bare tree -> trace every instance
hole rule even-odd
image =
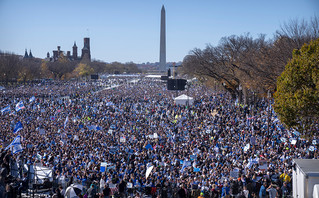
[[[234,95],[240,96],[241,92],[238,88],[242,87],[244,93],[256,92],[264,95],[269,91],[274,92],[276,88],[277,77],[280,75],[291,56],[294,49],[299,49],[303,44],[319,37],[319,22],[318,17],[314,17],[308,22],[304,20],[292,20],[288,23],[284,23],[276,33],[274,39],[266,41],[265,35],[261,34],[255,39],[248,34],[237,36],[233,35],[228,37],[221,38],[219,45],[215,47],[208,45],[203,50],[196,48],[189,53],[190,54],[183,59],[184,73],[191,74],[198,76],[203,76],[208,79],[212,78],[224,85],[226,89]]]

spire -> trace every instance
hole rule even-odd
[[[33,56],[30,48],[29,58],[33,58]]]
[[[159,69],[161,72],[166,71],[166,33],[165,16],[165,10],[164,5],[162,6],[161,15],[160,33],[160,61],[159,59],[160,64]]]
[[[27,51],[27,49],[25,49],[25,53],[24,58],[28,58],[29,57]]]
[[[75,40],[74,43],[73,47],[77,47],[76,44]]]

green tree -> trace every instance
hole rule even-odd
[[[299,50],[294,50],[292,59],[288,63],[285,68],[285,69],[277,81],[277,91],[275,94],[275,102],[274,109],[279,115],[281,121],[289,127],[295,128],[307,136],[312,135],[315,131],[315,127],[318,123],[319,117],[319,39],[316,39],[305,45]]]

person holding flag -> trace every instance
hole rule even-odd
[[[16,133],[22,129],[23,129],[23,126],[21,122],[19,121],[18,121],[15,126],[13,132],[14,133]]]
[[[10,112],[11,110],[10,105],[7,106],[2,109],[1,110],[2,115],[7,112]]]
[[[67,116],[64,123],[64,128],[65,128],[69,121],[69,120],[68,116]]]
[[[19,152],[23,151],[23,149],[21,143],[21,136],[19,135],[4,149],[6,150],[10,149],[11,150],[13,154],[19,153]]]
[[[29,99],[29,103],[33,103],[31,102],[35,101],[35,96],[33,96]]]
[[[25,109],[25,105],[24,107],[23,101],[21,101],[17,103],[16,106],[15,110],[18,112],[19,111],[23,109]]]

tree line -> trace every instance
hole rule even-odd
[[[247,102],[249,97],[256,95],[261,96],[267,96],[267,94],[273,94],[276,90],[277,79],[283,71],[287,63],[292,57],[292,53],[294,49],[300,49],[304,43],[308,43],[312,40],[319,38],[319,18],[315,16],[308,21],[304,20],[292,20],[281,25],[280,29],[276,31],[272,39],[266,39],[265,34],[260,34],[257,38],[253,38],[249,33],[237,36],[237,35],[228,36],[221,38],[219,44],[215,46],[208,44],[205,49],[194,48],[184,59],[181,73],[197,77],[206,82],[213,81],[219,84],[224,88],[231,93],[234,98],[239,98],[241,102]]]
[[[66,57],[62,55],[57,61],[53,62],[47,61],[43,59],[35,58],[26,58],[26,59],[21,56],[11,53],[0,52],[0,80],[2,83],[19,82],[25,82],[46,78],[62,80],[69,80],[69,79],[86,77],[92,74],[104,74],[137,73],[142,72],[138,69],[137,65],[132,62],[126,63],[121,63],[117,62],[107,63],[99,61],[71,61]]]

